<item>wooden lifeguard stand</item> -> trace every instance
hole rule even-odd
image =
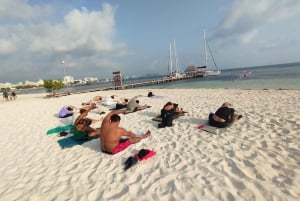
[[[122,75],[121,75],[120,71],[117,71],[113,72],[113,78],[115,89],[123,89]]]

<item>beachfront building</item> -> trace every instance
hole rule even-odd
[[[85,77],[83,83],[88,84],[90,84],[98,81],[98,78],[90,77]]]
[[[66,84],[73,83],[74,81],[74,77],[70,76],[64,76],[63,83]]]
[[[10,83],[6,82],[7,83],[0,83],[0,88],[6,89],[7,88],[11,88],[14,86]]]

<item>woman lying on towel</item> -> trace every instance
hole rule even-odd
[[[168,126],[168,127],[172,126],[172,123],[175,115],[180,115],[184,113],[183,108],[179,108],[177,103],[167,102],[163,107],[161,110],[161,113],[162,123],[157,126],[160,128],[164,128],[162,127]]]
[[[241,115],[235,115],[234,113],[235,111],[233,107],[232,103],[226,102],[222,104],[222,106],[214,113],[210,113],[209,116],[209,125],[220,128],[224,128],[228,126],[234,122],[234,121],[239,119],[243,116]]]

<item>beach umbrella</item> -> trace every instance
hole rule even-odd
[[[199,68],[195,66],[188,66],[187,68],[186,66],[185,72],[199,72]]]

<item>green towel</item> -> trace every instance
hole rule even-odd
[[[60,126],[53,128],[49,130],[48,130],[46,134],[48,135],[49,134],[59,133],[63,131],[67,131],[72,129],[73,127],[73,126],[71,123],[70,125]]]

